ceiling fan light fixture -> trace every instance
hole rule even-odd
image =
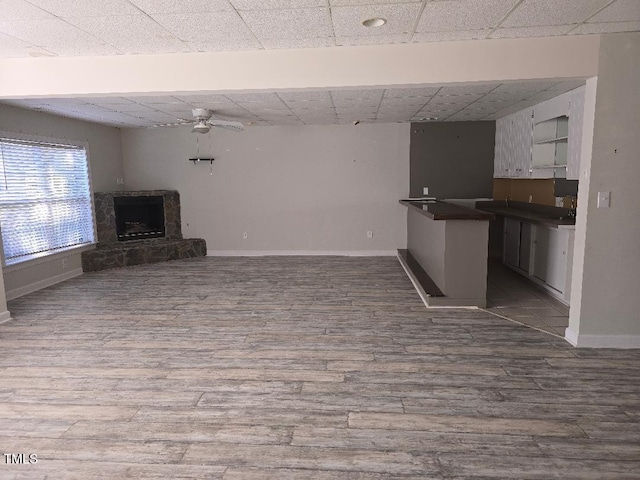
[[[206,121],[199,121],[193,126],[192,131],[192,133],[200,133],[204,134],[209,132],[211,127],[204,122]]]
[[[382,26],[386,24],[387,20],[381,17],[374,17],[364,20],[362,23],[363,26],[373,28],[377,28]]]

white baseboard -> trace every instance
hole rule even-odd
[[[352,251],[311,251],[295,250],[275,251],[267,250],[263,251],[239,250],[208,250],[206,255],[211,257],[240,256],[249,256],[253,257],[260,256],[347,256],[362,257],[397,256],[397,250],[374,250]]]
[[[9,311],[5,311],[0,313],[0,325],[8,322],[12,319]]]
[[[568,327],[565,331],[565,339],[574,346],[581,348],[605,348],[628,349],[636,349],[640,348],[640,335],[582,335],[578,334]]]
[[[6,292],[6,296],[7,300],[12,300],[22,296],[56,284],[83,274],[82,268],[70,270],[61,274],[50,277]]]

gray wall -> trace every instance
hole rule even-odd
[[[0,104],[0,131],[87,142],[92,184],[94,191],[112,191],[124,188],[116,184],[116,178],[124,178],[121,141],[119,129],[82,121],[70,119],[41,112],[27,110]],[[9,299],[58,282],[82,272],[79,253],[67,253],[39,259],[5,268],[3,273],[6,292]]]
[[[421,196],[424,186],[429,187],[429,195],[442,199],[447,198],[466,198],[491,197],[494,166],[495,121],[484,121],[480,122],[455,122],[411,123],[410,169],[410,196]]]
[[[577,343],[584,346],[627,346],[640,347],[640,297],[638,293],[640,281],[640,223],[638,195],[638,181],[640,175],[640,96],[637,89],[640,84],[640,33],[604,35],[601,40],[600,60],[595,97],[595,112],[591,155],[585,155],[584,143],[578,203],[571,308],[568,335],[578,336]],[[597,192],[610,192],[610,209],[597,208]],[[587,82],[586,105],[591,102],[591,82]]]
[[[198,137],[190,132],[190,127],[154,129],[125,129],[122,134],[127,187],[131,189],[177,189],[181,196],[183,236],[205,238],[210,254],[277,254],[298,253],[395,254],[395,250],[406,246],[406,209],[397,202],[408,194],[409,182],[409,124],[359,124],[292,127],[253,126],[240,133],[214,128],[211,134]],[[200,156],[216,158],[212,166],[208,163],[194,165],[187,160],[196,156],[196,139],[200,140]],[[367,231],[373,231],[373,238],[367,238]]]

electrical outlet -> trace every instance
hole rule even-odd
[[[533,197],[533,195],[529,195],[529,203],[532,203]]]
[[[247,232],[243,232],[243,239],[247,239],[248,237],[248,236]]]
[[[428,196],[429,192],[429,188],[427,187],[423,187],[423,194],[424,196]]]
[[[367,238],[372,239],[373,237],[373,232],[371,231],[367,231]]]

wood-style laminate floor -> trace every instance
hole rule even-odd
[[[8,464],[6,455],[0,457],[0,479],[157,479],[194,478],[230,480],[535,479],[640,479],[640,351],[576,350],[562,340],[477,310],[426,310],[395,258],[269,257],[264,258],[200,258],[88,274],[10,302],[13,321],[0,327],[0,448],[3,454],[37,454],[36,464]]]

